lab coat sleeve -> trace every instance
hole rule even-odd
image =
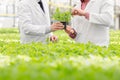
[[[102,5],[100,11],[100,13],[90,13],[89,21],[92,23],[97,24],[109,26],[112,25],[113,21],[114,11],[114,1],[112,0],[105,0]]]
[[[24,34],[30,35],[41,36],[39,35],[44,35],[51,32],[50,26],[48,25],[36,25],[32,24],[32,22],[31,18],[32,20],[31,16],[31,12],[29,6],[28,6],[25,4],[20,4],[18,8],[18,12],[19,22],[18,22],[20,29],[21,30],[25,33]]]
[[[49,37],[52,37],[53,35],[52,31],[49,35]]]

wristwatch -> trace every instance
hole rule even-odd
[[[70,33],[69,36],[73,39],[77,36],[77,32],[72,28],[74,31],[74,33]]]

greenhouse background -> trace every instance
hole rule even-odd
[[[0,0],[0,27],[4,27],[2,28],[9,27],[18,27],[18,23],[17,12],[17,4],[18,4],[20,0]],[[51,11],[55,11],[53,9],[56,7],[68,8],[67,7],[69,8],[69,6],[73,6],[76,1],[76,0],[71,1],[73,0],[49,0],[50,9],[50,13],[53,14],[53,12]],[[120,0],[115,0],[115,4],[114,2],[115,6],[115,16],[114,23],[114,27],[112,26],[113,29],[118,29],[116,30],[120,29]]]

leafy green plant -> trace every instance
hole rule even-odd
[[[66,29],[66,25],[68,24],[71,19],[71,15],[70,11],[60,11],[60,9],[58,7],[52,17],[53,19],[59,21],[64,25],[64,29]]]
[[[71,15],[70,11],[66,11],[64,12],[59,10],[61,9],[57,8],[55,11],[55,12],[52,17],[53,19],[58,21],[65,22],[69,22],[71,19]]]
[[[90,43],[86,44],[82,44],[76,43],[71,39],[69,38],[67,34],[62,31],[53,32],[59,37],[59,41],[56,43],[51,43],[53,42],[46,44],[37,43],[25,44],[20,44],[19,39],[20,38],[19,34],[18,29],[8,28],[10,29],[0,29],[0,80],[120,80],[120,67],[119,69],[120,63],[120,39],[119,34],[120,36],[120,31],[110,31],[110,41],[111,39],[110,45],[108,48],[96,46]]]

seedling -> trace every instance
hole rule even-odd
[[[55,12],[52,17],[53,19],[61,22],[62,24],[63,22],[64,28],[65,30],[66,28],[66,24],[67,26],[71,19],[71,12],[69,11],[60,11],[60,9],[58,7],[55,11]]]

